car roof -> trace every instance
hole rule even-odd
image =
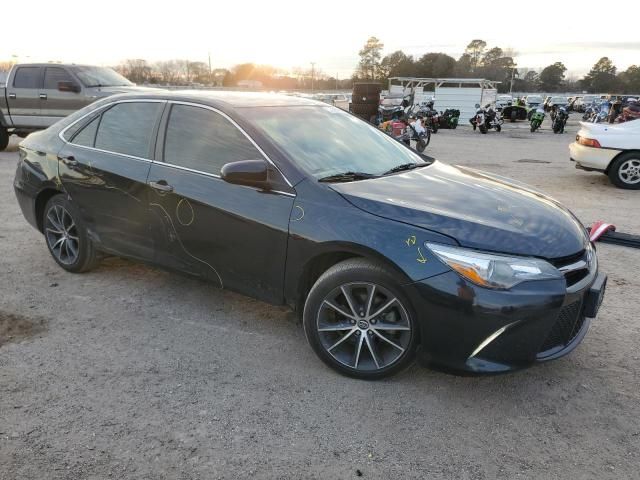
[[[19,63],[14,65],[14,67],[94,67],[103,68],[95,65],[85,64],[66,63],[48,62],[41,62],[39,63]],[[103,67],[106,68],[111,68],[109,67]]]
[[[253,107],[282,106],[319,106],[326,107],[326,104],[309,98],[272,93],[252,92],[197,90],[168,91],[160,89],[156,92],[135,92],[118,95],[108,98],[136,98],[140,99],[149,98],[155,98],[169,100],[189,101],[199,103],[204,103],[213,106],[221,105],[234,108]]]

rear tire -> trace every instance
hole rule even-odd
[[[619,156],[613,161],[608,170],[608,175],[611,182],[618,188],[634,190],[640,190],[640,153],[636,152],[629,152]]]
[[[93,243],[88,236],[86,228],[75,208],[64,194],[57,194],[49,199],[44,209],[42,221],[43,232],[47,246],[54,260],[64,269],[73,273],[82,273],[90,270],[96,266],[99,261]]]
[[[397,279],[386,269],[363,258],[347,259],[335,265],[322,274],[311,289],[304,306],[303,323],[306,338],[318,357],[327,365],[341,374],[360,379],[373,380],[391,376],[408,367],[414,360],[419,338],[419,329],[415,314]]]
[[[479,129],[482,134],[486,134],[487,132],[487,127],[485,125],[481,125],[480,127],[479,125]]]
[[[4,151],[7,147],[9,143],[9,140],[10,136],[6,128],[2,126],[0,126],[0,151]]]

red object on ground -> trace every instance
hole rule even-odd
[[[404,122],[400,121],[396,121],[392,123],[392,127],[393,135],[397,137],[398,136],[400,136],[403,132],[406,125]]]
[[[593,242],[597,241],[603,234],[609,231],[615,231],[616,229],[615,225],[602,222],[603,221],[597,221],[592,225],[590,232],[590,241]]]

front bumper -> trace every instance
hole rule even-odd
[[[576,162],[576,167],[590,170],[605,171],[611,162],[621,151],[619,150],[604,148],[595,148],[582,145],[576,142],[572,142],[569,146],[570,159]]]
[[[474,285],[452,271],[412,284],[411,296],[418,313],[421,329],[420,363],[451,371],[477,373],[497,373],[510,371],[564,356],[576,348],[586,334],[591,319],[585,315],[595,316],[603,295],[607,277],[596,270],[575,285],[568,287],[564,279],[523,283],[508,291],[491,290]]]

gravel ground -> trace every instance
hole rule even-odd
[[[609,274],[609,288],[601,312],[581,346],[566,358],[509,375],[485,377],[456,377],[415,366],[395,378],[379,382],[354,381],[331,372],[313,355],[294,316],[285,309],[273,307],[195,280],[119,259],[107,259],[96,271],[82,275],[67,274],[50,259],[42,237],[23,220],[11,188],[17,153],[0,153],[0,247],[0,479],[169,478],[427,478],[493,479],[538,478],[604,479],[637,478],[640,461],[640,324],[636,313],[639,288],[640,251],[606,244],[599,247],[601,268]],[[620,231],[640,234],[639,193],[614,189],[603,174],[576,171],[568,160],[567,146],[576,133],[575,123],[565,135],[553,135],[547,127],[533,135],[520,123],[483,136],[466,128],[435,134],[428,152],[443,160],[472,166],[528,182],[565,203],[586,223],[601,219],[615,223]]]

